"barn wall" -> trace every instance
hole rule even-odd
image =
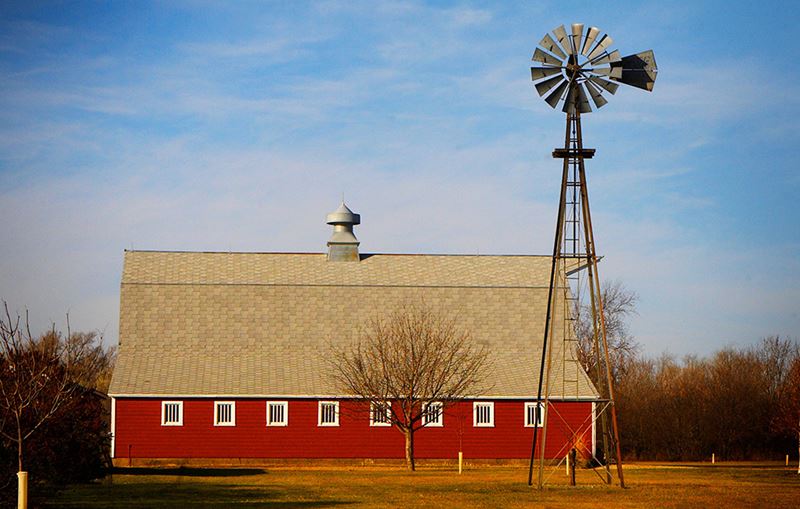
[[[236,401],[236,427],[214,427],[213,399],[183,399],[183,426],[161,426],[161,399],[139,398],[117,398],[115,412],[115,458],[259,458],[404,458],[404,437],[395,427],[371,427],[364,404],[344,400],[340,404],[340,427],[318,427],[317,399],[289,399],[288,427],[267,427],[265,399],[225,399]],[[465,458],[529,458],[533,428],[524,427],[524,401],[495,401],[494,428],[477,428],[472,426],[472,402],[462,402],[445,411],[443,428],[426,427],[415,434],[415,449],[417,458],[456,458],[461,441]],[[571,435],[562,418],[574,429],[590,421],[591,402],[555,402],[548,431],[546,457],[565,454],[561,448]],[[592,432],[590,427],[583,435],[584,442],[591,449]]]

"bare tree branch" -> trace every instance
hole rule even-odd
[[[609,353],[612,369],[612,375],[617,378],[628,362],[634,358],[639,351],[640,347],[628,330],[627,321],[631,315],[636,314],[637,294],[627,288],[619,281],[605,281],[602,285],[602,299]],[[595,383],[600,382],[594,379],[597,375],[596,358],[594,348],[594,331],[591,308],[585,302],[580,308],[573,310],[576,320],[576,334],[578,342],[578,360]]]
[[[3,302],[4,316],[0,317],[0,418],[0,436],[17,446],[18,469],[23,470],[23,454],[25,442],[59,412],[73,397],[81,387],[95,387],[101,368],[110,366],[114,353],[105,351],[100,343],[100,337],[93,333],[72,333],[67,316],[67,333],[64,337],[53,325],[48,332],[37,337],[31,334],[27,310],[23,328],[20,315],[12,316],[7,303]]]

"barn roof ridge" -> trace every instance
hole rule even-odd
[[[552,258],[552,255],[544,254],[498,253],[412,253],[387,252],[368,252],[360,254],[363,259],[374,256],[431,257],[478,257],[485,258],[489,257],[508,258],[518,257],[527,258]],[[148,253],[171,254],[226,254],[249,255],[301,255],[326,256],[325,252],[295,251],[226,251],[192,250],[171,250],[149,249],[126,249],[123,250],[124,253]]]

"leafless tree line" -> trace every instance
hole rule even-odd
[[[680,360],[668,355],[653,359],[638,356],[631,359],[618,371],[617,390],[622,445],[630,457],[645,459],[696,460],[710,457],[712,453],[722,459],[755,459],[780,457],[793,450],[800,435],[800,351],[796,341],[769,336],[755,346],[744,348],[725,348],[706,358],[687,356]]]
[[[636,312],[637,295],[618,282],[603,284],[603,300],[621,436],[620,441],[625,456],[636,459],[695,460],[707,458],[714,454],[721,459],[745,459],[776,458],[795,450],[800,453],[800,344],[795,340],[773,336],[762,339],[756,346],[723,348],[707,358],[690,355],[680,359],[666,354],[653,358],[644,355],[627,328],[627,319]],[[577,314],[578,356],[590,377],[596,378],[590,310],[583,308]]]

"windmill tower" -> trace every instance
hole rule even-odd
[[[540,440],[537,445],[538,432],[533,437],[528,483],[532,486],[534,457],[539,446],[539,489],[544,485],[544,460],[552,387],[569,387],[568,373],[575,373],[577,369],[577,340],[574,321],[581,310],[581,295],[588,294],[591,313],[590,321],[593,338],[594,375],[600,395],[597,412],[586,426],[591,426],[600,421],[604,474],[600,477],[609,485],[613,480],[609,464],[613,455],[620,487],[624,485],[612,375],[610,364],[596,249],[591,217],[585,171],[585,160],[594,157],[595,149],[584,148],[581,127],[581,115],[592,112],[589,97],[597,109],[608,103],[603,93],[615,94],[620,83],[651,91],[658,71],[652,50],[624,57],[610,48],[614,40],[594,26],[584,32],[584,24],[575,23],[568,34],[563,24],[543,36],[531,59],[543,65],[530,68],[537,92],[553,109],[562,104],[562,111],[566,113],[566,129],[564,146],[553,151],[553,157],[563,161],[560,197],[553,252],[538,388],[538,401],[542,402],[544,414]],[[586,429],[570,429],[574,437],[581,437]],[[551,376],[554,371],[562,373],[563,380],[555,381]],[[562,323],[565,330],[554,333],[557,323]],[[561,352],[561,359],[553,359],[553,350]],[[562,362],[561,369],[553,370],[553,362]],[[593,451],[583,446],[590,455],[600,464]],[[556,338],[564,344],[553,345]],[[564,317],[555,321],[554,316]]]

